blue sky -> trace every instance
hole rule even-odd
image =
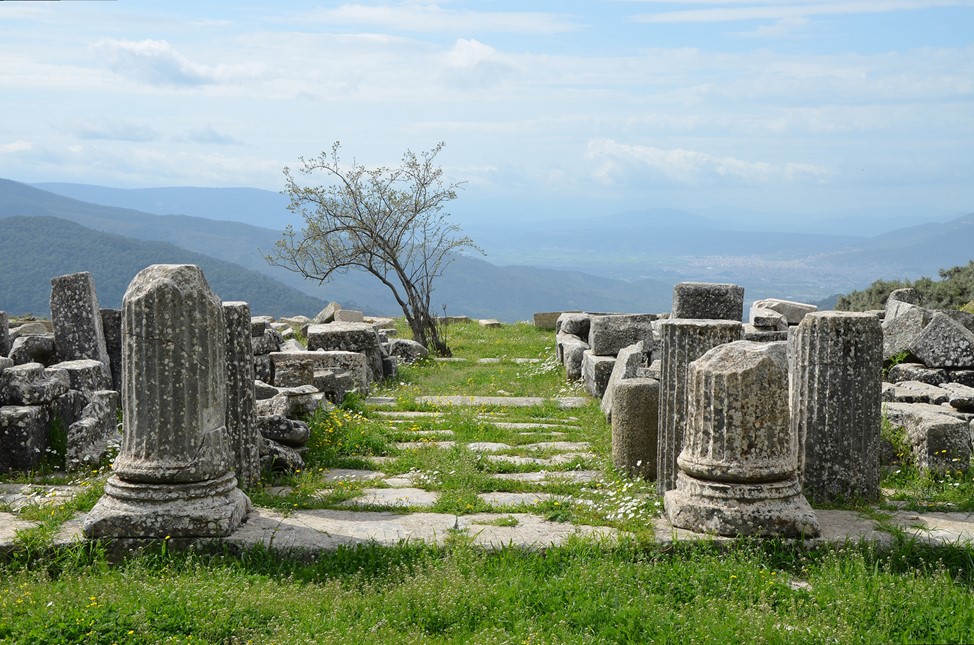
[[[839,215],[958,215],[974,211],[974,0],[676,0],[341,2],[166,2],[122,1],[0,2],[0,83],[5,115],[0,121],[0,177],[30,182],[65,181],[124,187],[175,186],[253,186],[277,191],[283,186],[282,169],[341,140],[344,152],[367,164],[395,164],[407,148],[419,151],[447,142],[440,159],[451,179],[468,182],[452,211],[464,216],[511,218],[595,215],[653,207],[681,208],[711,214],[738,209],[790,220]]]

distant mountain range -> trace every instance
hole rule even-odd
[[[576,309],[611,311],[668,311],[674,283],[684,281],[734,282],[745,287],[747,299],[778,297],[813,302],[864,287],[877,279],[904,279],[936,274],[939,268],[965,264],[974,257],[974,214],[943,222],[929,222],[869,236],[845,234],[841,221],[828,233],[752,229],[755,223],[731,218],[705,217],[677,209],[651,209],[587,218],[521,222],[517,226],[484,218],[463,228],[487,253],[486,259],[458,256],[438,283],[433,299],[438,314],[444,305],[448,313],[513,320],[529,318],[533,311]],[[157,257],[137,241],[170,244],[165,255],[175,257],[177,250],[199,254],[198,262],[232,263],[239,275],[258,275],[273,282],[248,281],[261,293],[274,291],[289,299],[288,313],[302,313],[329,299],[374,314],[399,315],[398,307],[384,286],[367,274],[352,272],[322,286],[285,269],[268,265],[263,256],[272,249],[286,223],[300,224],[286,208],[286,196],[252,188],[162,188],[127,190],[77,184],[38,184],[48,190],[0,179],[0,216],[56,217],[130,241],[99,254],[99,243],[87,244],[87,260],[94,265],[112,266],[110,256]],[[0,276],[15,265],[38,266],[11,247],[0,256]],[[0,307],[14,312],[22,301],[8,302],[9,288],[0,283]],[[71,254],[60,237],[50,253]],[[265,306],[260,294],[235,297]],[[268,300],[268,314],[283,303]],[[55,275],[53,261],[43,281]],[[118,273],[130,272],[130,265],[119,266]],[[35,298],[27,309],[39,311]],[[296,293],[309,300],[299,303]]]

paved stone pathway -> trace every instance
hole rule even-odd
[[[561,417],[556,421],[530,422],[509,420],[504,408],[543,404],[547,400],[535,397],[420,397],[418,401],[441,406],[497,406],[499,411],[472,415],[479,421],[532,441],[521,445],[496,441],[459,442],[448,425],[450,416],[440,411],[403,411],[380,409],[373,414],[399,436],[417,439],[395,443],[397,450],[452,449],[460,445],[490,463],[534,469],[530,472],[492,473],[490,477],[528,490],[485,492],[476,496],[494,512],[461,515],[433,512],[443,494],[434,485],[439,473],[416,470],[398,474],[383,472],[384,466],[395,463],[399,456],[369,457],[374,469],[328,469],[316,474],[320,480],[355,494],[334,509],[279,511],[257,507],[238,531],[222,541],[236,549],[259,545],[281,552],[311,553],[368,543],[392,546],[413,540],[441,544],[451,535],[463,535],[485,548],[505,547],[538,548],[560,544],[572,536],[588,536],[603,540],[616,540],[622,535],[617,529],[550,521],[530,510],[538,505],[583,504],[596,507],[615,495],[603,471],[592,469],[600,460],[587,442],[569,440],[580,428],[578,417]],[[17,548],[17,533],[38,526],[18,515],[25,507],[62,503],[78,492],[79,487],[0,484],[0,552]],[[974,514],[890,512],[884,523],[933,545],[974,541]],[[840,543],[848,539],[891,543],[892,537],[877,521],[853,511],[816,510],[824,535],[809,544]],[[664,518],[654,517],[651,522],[658,543],[715,538],[671,527]],[[81,539],[81,515],[64,524],[54,544],[67,544]],[[574,397],[554,399],[561,409],[587,404],[589,399]],[[585,494],[569,496],[551,491],[565,491],[564,484],[579,485]],[[286,496],[292,488],[280,486],[264,490],[268,494]],[[375,405],[395,405],[392,398],[372,400]],[[325,497],[336,488],[324,488],[321,494]],[[627,504],[640,504],[643,500],[631,498]]]

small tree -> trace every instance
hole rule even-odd
[[[354,268],[366,270],[389,288],[402,310],[416,340],[440,355],[451,355],[431,312],[432,285],[461,248],[480,250],[469,237],[461,236],[459,227],[449,222],[449,214],[443,210],[446,203],[456,198],[460,183],[444,183],[442,168],[433,163],[445,144],[440,142],[431,150],[417,155],[407,150],[399,167],[368,168],[353,159],[350,166],[342,166],[339,157],[340,142],[334,142],[331,151],[313,159],[300,158],[299,175],[323,175],[327,185],[305,186],[299,184],[289,168],[285,167],[286,188],[284,193],[290,197],[289,209],[305,218],[305,227],[298,233],[289,225],[267,261],[321,282]]]

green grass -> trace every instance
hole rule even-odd
[[[487,552],[471,546],[468,535],[451,535],[444,547],[411,543],[387,548],[369,544],[297,560],[257,549],[241,553],[179,552],[164,541],[118,564],[97,544],[54,548],[51,541],[64,522],[95,504],[107,473],[39,473],[2,478],[6,481],[80,485],[83,492],[66,505],[29,507],[18,514],[39,524],[18,536],[18,549],[0,558],[0,642],[25,643],[181,643],[426,642],[464,643],[715,642],[971,642],[974,636],[974,547],[929,547],[891,529],[893,544],[881,549],[862,544],[810,549],[774,541],[742,541],[731,546],[700,543],[659,546],[651,530],[663,507],[652,482],[632,481],[612,468],[609,429],[595,400],[580,409],[561,410],[552,402],[525,408],[478,406],[439,407],[417,403],[414,397],[427,394],[509,395],[550,397],[582,394],[551,361],[554,335],[521,323],[488,330],[470,323],[450,325],[446,338],[460,362],[425,361],[401,368],[400,377],[375,392],[395,399],[393,408],[374,407],[352,395],[338,408],[308,419],[312,432],[303,470],[266,477],[249,495],[256,505],[286,514],[305,509],[337,508],[381,481],[330,481],[331,468],[369,468],[404,477],[441,496],[431,511],[461,515],[492,511],[484,526],[515,527],[521,523],[514,513],[530,512],[550,520],[617,528],[628,536],[614,543],[575,539],[562,546],[531,551],[511,549]],[[918,510],[974,510],[974,475],[955,472],[932,476],[907,463],[883,475],[891,500]],[[549,440],[589,442],[591,455],[556,467],[498,462],[462,446],[474,442],[505,443],[512,448],[499,454],[544,456],[551,451],[527,451],[525,444]],[[602,473],[594,482],[547,479],[541,484],[495,478],[496,474],[542,471],[586,469]],[[547,493],[553,497],[538,504],[488,505],[478,493]],[[419,440],[427,430],[458,444],[451,448],[400,449],[396,443]],[[440,414],[393,423],[382,411],[424,410]],[[560,425],[527,435],[498,423],[547,423]],[[902,434],[887,424],[883,435],[905,451]],[[869,510],[870,516],[892,527],[883,511]],[[513,358],[540,358],[542,363],[517,364]],[[500,358],[500,363],[478,364],[477,358]]]

